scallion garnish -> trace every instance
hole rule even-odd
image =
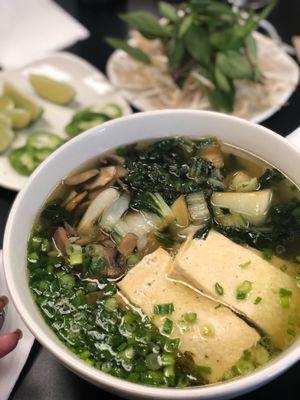
[[[256,298],[254,302],[254,304],[257,304],[255,305],[259,304],[262,300],[263,299],[259,296],[257,297]]]
[[[265,260],[271,260],[273,255],[273,253],[272,249],[268,248],[264,248],[262,252],[262,255]]]
[[[167,343],[166,344],[166,350],[169,351],[177,350],[179,348],[180,340],[179,338],[175,338],[173,339],[169,339]]]
[[[207,366],[199,365],[198,364],[197,369],[200,374],[211,374],[212,370],[211,367]]]
[[[215,284],[215,290],[218,295],[222,296],[224,294],[224,290],[222,286],[217,282]]]
[[[280,300],[280,304],[282,308],[289,308],[290,306],[290,299],[292,296],[292,291],[289,290],[284,288],[280,288],[279,292]]]
[[[240,264],[239,263],[239,267],[244,269],[245,268],[249,267],[251,263],[251,260],[248,261],[244,263]]]
[[[187,322],[183,320],[181,320],[177,322],[177,324],[181,332],[184,333],[188,331],[189,331],[189,326]]]
[[[193,323],[195,322],[197,318],[197,314],[194,312],[188,312],[190,313],[185,313],[183,316],[184,320],[189,323]]]
[[[154,314],[158,315],[162,315],[171,314],[174,310],[174,304],[172,303],[166,303],[162,304],[159,304],[154,306]]]
[[[173,326],[173,321],[168,318],[166,318],[164,322],[162,330],[163,332],[164,333],[168,335],[172,332]]]
[[[247,298],[247,296],[252,289],[252,284],[250,281],[246,280],[243,283],[237,287],[236,292],[236,298],[239,300],[243,300]]]

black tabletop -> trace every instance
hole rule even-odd
[[[115,400],[119,398],[91,385],[67,370],[45,349],[35,342],[25,367],[11,395],[10,400],[63,400],[68,399],[73,400],[86,399],[91,400],[96,399]],[[68,50],[79,55],[87,60],[104,72],[107,59],[112,50],[103,41],[104,36],[126,37],[127,32],[126,28],[117,17],[119,13],[129,10],[145,9],[156,12],[157,2],[153,0],[59,0],[56,1],[90,30],[91,36],[86,40],[77,44]],[[300,364],[298,363],[279,378],[265,386],[247,395],[239,397],[243,400],[253,400],[281,398],[287,400],[299,399]],[[270,19],[283,39],[289,44],[293,35],[300,35],[300,0],[280,0]],[[262,124],[285,136],[300,125],[300,92],[298,89],[293,95],[287,104],[280,111]],[[3,232],[10,208],[15,197],[15,193],[4,189],[0,189],[0,249],[2,246]]]

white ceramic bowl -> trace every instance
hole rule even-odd
[[[236,118],[212,112],[177,110],[167,110],[136,114],[115,120],[94,128],[79,136],[64,145],[48,158],[32,175],[27,185],[19,194],[12,208],[6,228],[4,242],[4,267],[10,293],[17,309],[24,321],[40,343],[52,353],[67,367],[85,379],[100,387],[129,399],[212,399],[231,398],[254,389],[273,379],[300,359],[300,344],[299,340],[285,352],[264,367],[249,375],[233,381],[195,388],[178,389],[154,388],[128,382],[108,375],[88,365],[67,349],[45,322],[31,296],[27,281],[26,270],[26,245],[35,217],[48,195],[59,181],[82,163],[110,149],[138,140],[175,135],[185,135],[192,136],[215,135],[223,141],[242,148],[259,156],[277,167],[284,172],[295,182],[300,184],[300,152],[285,139],[265,128]]]

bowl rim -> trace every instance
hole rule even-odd
[[[97,383],[105,389],[128,395],[150,397],[165,399],[188,399],[203,398],[207,399],[226,398],[242,394],[259,387],[273,379],[295,363],[300,360],[300,342],[293,348],[285,351],[271,363],[247,376],[240,377],[231,381],[223,382],[196,387],[180,388],[158,388],[130,382],[107,374],[90,366],[73,353],[63,343],[63,349],[48,336],[28,312],[25,304],[22,302],[14,283],[14,276],[10,267],[10,243],[12,239],[11,233],[14,222],[16,212],[22,205],[24,196],[31,188],[36,178],[43,169],[48,168],[48,162],[69,147],[76,146],[78,142],[85,141],[89,134],[93,134],[99,130],[100,126],[96,126],[66,143],[41,164],[31,176],[28,182],[18,195],[11,209],[5,229],[3,247],[3,259],[5,276],[10,294],[14,304],[24,322],[38,341],[69,369],[90,382]],[[121,125],[132,119],[142,120],[146,117],[154,117],[162,115],[182,114],[183,118],[196,113],[199,117],[209,115],[213,118],[217,118],[221,120],[238,120],[241,126],[252,126],[279,141],[292,151],[296,151],[300,158],[300,150],[285,139],[267,128],[239,118],[228,115],[210,111],[186,110],[159,110],[134,114],[109,121],[101,125],[101,128],[109,129],[110,125]]]

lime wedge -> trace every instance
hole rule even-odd
[[[15,129],[21,129],[25,128],[30,124],[31,120],[31,115],[28,110],[27,110],[20,108],[15,108],[11,110],[1,110],[0,108],[0,112],[1,112],[9,118],[11,119],[12,127]]]
[[[3,93],[5,97],[9,97],[14,103],[17,108],[21,108],[26,110],[30,113],[31,119],[31,121],[34,121],[38,119],[41,115],[43,110],[42,109],[31,97],[15,88],[11,83],[5,82],[4,85],[4,89]]]
[[[14,103],[11,98],[4,96],[0,96],[0,110],[12,110],[14,107]]]
[[[68,103],[74,99],[76,93],[73,87],[67,83],[61,81],[55,80],[45,75],[31,74],[29,77],[31,83],[36,92],[43,98],[51,102],[63,105]]]
[[[11,128],[11,120],[0,112],[0,153],[4,152],[11,144],[13,140],[14,136],[14,132]]]

